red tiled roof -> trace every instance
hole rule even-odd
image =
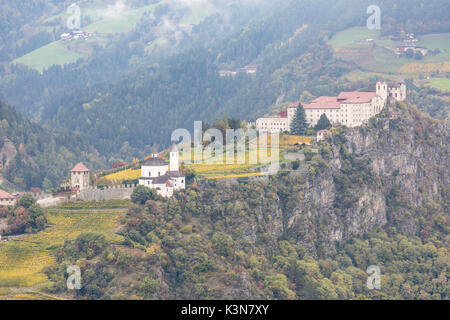
[[[340,107],[340,103],[336,97],[335,97],[322,96],[314,100],[309,104],[305,104],[302,106],[306,109],[339,109]]]
[[[342,102],[349,103],[363,103],[370,102],[373,98],[377,96],[377,92],[341,92],[337,98],[339,99],[337,100],[346,100]]]
[[[10,194],[7,192],[3,190],[0,190],[0,199],[15,199],[15,197],[14,197]]]
[[[126,162],[118,162],[116,163],[115,163],[110,167],[114,168],[112,169],[117,168],[128,165],[128,163]]]
[[[75,172],[89,172],[89,170],[84,164],[80,162],[81,163],[79,163],[70,171]]]
[[[311,102],[310,104],[305,104],[302,106],[306,109],[339,109],[342,102],[343,103],[365,103],[370,102],[373,98],[377,96],[376,92],[341,92],[337,97],[333,97],[323,96],[319,97]]]
[[[282,111],[278,113],[278,116],[282,118],[286,118],[287,116],[287,111]]]

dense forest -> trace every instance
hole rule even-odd
[[[38,19],[44,15],[44,13],[53,12],[57,9],[57,6],[62,4],[65,0],[36,0],[34,1],[20,0],[0,4],[0,65],[5,62],[9,62],[15,58],[27,53],[48,43],[55,40],[55,33],[42,31],[32,30],[36,25]]]
[[[93,147],[89,145],[85,137],[65,131],[65,133],[41,126],[24,118],[12,108],[0,101],[0,130],[2,162],[2,176],[20,190],[28,190],[33,187],[43,187],[47,189],[58,187],[62,181],[69,176],[69,172],[73,165],[80,161],[84,162],[92,169],[100,168],[105,161]]]
[[[64,269],[74,260],[81,266],[84,286],[73,296],[80,299],[440,299],[449,299],[448,272],[448,246],[447,242],[449,201],[448,184],[448,125],[429,118],[414,108],[399,104],[395,110],[402,115],[402,119],[388,120],[382,115],[366,126],[352,129],[334,128],[332,137],[321,143],[319,154],[312,155],[297,169],[286,167],[278,175],[263,179],[239,179],[233,182],[195,181],[184,191],[178,193],[171,199],[160,198],[153,193],[136,189],[132,198],[134,203],[122,219],[120,234],[126,239],[120,244],[110,244],[99,234],[83,234],[55,249],[60,266],[47,269],[47,275],[55,282],[46,289],[50,292],[72,294],[66,291]],[[381,290],[368,290],[366,267],[377,264],[381,271]],[[356,146],[355,141],[367,141]]]

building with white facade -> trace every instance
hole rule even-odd
[[[404,101],[406,97],[406,85],[401,81],[394,83],[389,83],[381,81],[376,84],[376,92],[342,92],[336,97],[322,96],[307,104],[303,104],[305,111],[307,123],[312,126],[316,125],[322,114],[325,114],[329,120],[334,125],[344,125],[350,127],[360,126],[374,116],[382,111],[389,97],[390,98],[399,101]],[[264,117],[256,120],[256,129],[269,132],[282,132],[291,130],[291,124],[295,116],[299,102],[288,104],[287,110],[280,112],[277,116]]]
[[[390,98],[397,101],[404,101],[406,98],[407,92],[406,88],[406,84],[401,80],[399,80],[395,82],[389,81],[390,82],[382,81],[381,81],[376,84],[376,91],[382,98],[386,99]]]
[[[84,164],[80,162],[71,170],[71,175],[70,186],[72,190],[76,191],[80,191],[86,189],[90,187],[90,174],[89,170]]]
[[[166,197],[171,197],[176,190],[185,190],[185,177],[179,170],[179,152],[174,149],[170,154],[170,165],[156,154],[152,155],[152,157],[144,162],[141,168],[141,177],[139,180],[139,184],[156,190],[159,195]]]
[[[274,116],[260,118],[256,120],[255,125],[256,129],[269,132],[279,132],[290,131],[290,125],[295,116],[296,110],[298,106],[298,103],[292,103],[288,105],[287,110],[281,112]]]
[[[314,100],[309,104],[304,104],[303,106],[305,110],[307,122],[312,126],[316,125],[322,114],[326,115],[332,125],[344,125],[350,127],[359,126],[366,122],[372,117],[382,111],[386,102],[384,99],[375,92],[342,92],[336,97],[320,97]]]
[[[0,207],[5,206],[14,206],[16,202],[16,197],[3,190],[0,190]]]

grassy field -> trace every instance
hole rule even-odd
[[[28,236],[24,238],[0,243],[0,289],[4,290],[9,287],[31,287],[48,281],[47,277],[42,273],[43,268],[54,265],[56,261],[52,251],[53,246],[62,244],[67,240],[72,240],[82,233],[89,232],[93,232],[102,234],[111,242],[122,242],[122,237],[114,233],[120,215],[124,210],[86,210],[72,211],[68,210],[51,209],[46,214],[50,227],[40,233]]]
[[[450,51],[450,33],[444,33],[440,34],[432,34],[421,36],[419,39],[418,46],[422,46],[432,50],[435,49],[439,49],[442,51]]]
[[[61,41],[56,41],[35,50],[19,58],[15,59],[12,63],[20,63],[37,70],[41,72],[45,69],[53,65],[62,65],[75,62],[80,58],[84,58],[90,55],[91,51],[89,47],[95,44],[101,45],[106,41],[104,36],[98,35],[96,37],[86,40],[81,40],[64,43]],[[157,3],[151,5],[127,11],[119,16],[106,18],[95,22],[83,28],[84,31],[100,33],[101,34],[111,34],[125,32],[133,28],[137,22],[141,19],[144,13],[151,11],[161,3]],[[101,10],[96,8],[84,8],[82,13],[98,19],[97,13]],[[58,15],[48,18],[47,22],[55,19],[69,17],[65,11]]]
[[[347,29],[337,33],[330,39],[329,44],[335,48],[345,47],[354,44],[359,41],[362,41],[368,39],[373,39],[379,37],[379,31],[375,30],[370,30],[366,27],[353,27],[348,29]]]
[[[162,0],[160,2],[134,9],[126,10],[117,15],[109,14],[103,1],[98,1],[84,2],[80,3],[82,16],[90,18],[94,22],[86,26],[82,26],[83,31],[98,33],[96,36],[87,40],[80,40],[64,43],[60,41],[56,41],[35,50],[13,61],[12,63],[20,63],[28,66],[41,72],[45,69],[53,65],[63,65],[69,63],[75,62],[80,58],[88,57],[92,53],[94,44],[102,46],[106,43],[110,34],[122,33],[130,31],[141,19],[145,13],[151,12],[167,0]],[[215,13],[214,7],[209,5],[199,5],[191,8],[178,22],[185,25],[195,25],[200,23],[207,17]],[[169,43],[168,39],[163,36],[147,44],[146,50],[149,54],[157,47],[161,47]],[[68,12],[64,11],[54,16],[47,18],[44,22],[59,20],[62,24],[69,16]],[[41,27],[46,28],[51,32],[51,27]]]
[[[142,17],[146,12],[152,12],[156,7],[163,2],[158,3],[127,11],[119,16],[106,18],[102,20],[95,22],[84,28],[84,30],[89,32],[106,33],[120,33],[125,32],[131,30]]]
[[[429,81],[429,85],[434,88],[444,91],[450,91],[450,79],[448,78],[444,78],[446,79],[432,79]]]
[[[430,54],[421,60],[402,58],[397,57],[392,49],[396,46],[394,41],[387,39],[379,39],[379,32],[369,30],[364,27],[356,27],[347,29],[336,34],[328,43],[334,48],[336,57],[343,60],[356,63],[362,70],[352,72],[344,77],[348,79],[366,79],[375,76],[389,77],[400,76],[417,77],[421,74],[427,74],[438,71],[445,72],[450,72],[450,67],[448,64],[450,61],[450,34],[431,34],[420,37],[418,44],[431,50],[439,49],[440,53],[435,55]],[[375,45],[364,41],[369,38],[375,39]],[[435,85],[445,87],[445,81]]]
[[[87,56],[67,49],[67,46],[60,41],[56,41],[33,51],[19,58],[14,60],[13,63],[19,63],[24,64],[28,66],[41,72],[45,69],[53,65],[63,65],[67,63],[72,63],[77,61],[79,59]]]

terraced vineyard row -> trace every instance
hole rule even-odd
[[[67,240],[72,240],[82,233],[89,232],[93,232],[103,234],[109,242],[121,243],[122,237],[114,233],[119,215],[122,211],[93,211],[73,210],[69,212],[65,211],[49,211],[46,215],[50,226],[42,232],[27,237],[23,239],[0,243],[0,287],[29,287],[47,281],[46,277],[42,272],[43,268],[54,265],[56,261],[51,248],[62,243]]]

